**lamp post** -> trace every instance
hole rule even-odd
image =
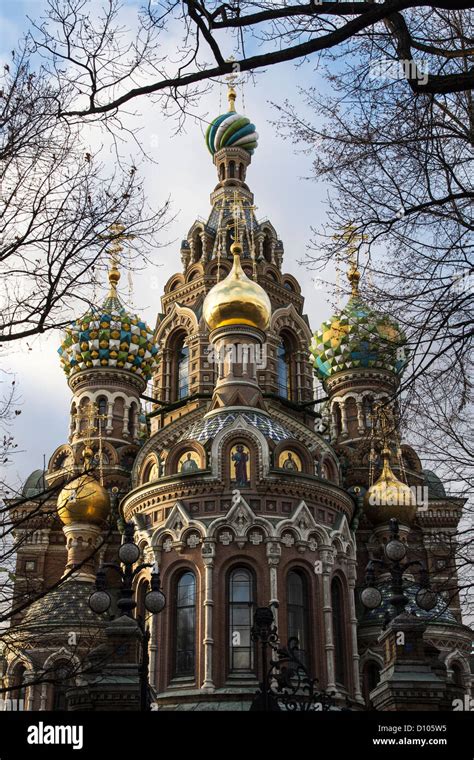
[[[96,574],[96,589],[89,597],[89,607],[97,614],[103,614],[111,607],[111,596],[107,589],[106,570],[110,569],[116,572],[120,578],[120,597],[117,603],[118,608],[122,614],[133,618],[133,612],[137,605],[133,597],[133,580],[143,568],[156,567],[150,563],[141,563],[133,569],[140,556],[140,551],[134,540],[134,533],[135,527],[133,523],[125,523],[124,540],[119,549],[118,553],[121,564],[107,562],[102,564]],[[148,694],[149,688],[148,675],[149,659],[148,648],[150,637],[150,632],[141,616],[137,616],[136,621],[141,632],[140,696],[140,711],[148,711]],[[159,569],[155,568],[151,574],[150,586],[144,598],[145,608],[152,614],[158,614],[163,610],[166,604],[166,599],[161,589]]]
[[[274,616],[271,607],[259,607],[255,610],[251,636],[252,640],[260,644],[262,668],[262,681],[260,684],[260,693],[253,709],[261,709],[265,711],[280,709],[272,695],[268,675],[268,670],[267,651],[269,646],[273,648],[278,644],[278,634],[277,629],[274,623]]]
[[[372,610],[378,608],[382,602],[382,595],[376,584],[375,566],[388,570],[391,581],[391,595],[389,601],[395,612],[393,617],[397,616],[405,610],[408,600],[404,593],[403,586],[403,577],[408,568],[418,565],[421,569],[420,576],[420,588],[415,597],[418,607],[428,612],[436,606],[437,595],[431,590],[428,572],[421,561],[402,562],[406,555],[407,549],[404,543],[399,538],[398,522],[394,517],[389,520],[390,539],[384,548],[385,560],[373,559],[367,564],[365,581],[366,585],[361,594],[361,602],[367,609]]]

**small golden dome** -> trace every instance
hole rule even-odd
[[[271,305],[268,295],[261,286],[246,275],[241,266],[240,257],[242,246],[236,242],[231,245],[231,252],[234,256],[233,266],[227,277],[213,287],[206,296],[203,306],[203,314],[206,322],[211,330],[228,325],[249,325],[264,330],[268,327],[271,315]]]
[[[387,447],[382,450],[383,467],[381,475],[365,494],[364,501],[365,512],[374,526],[386,523],[394,516],[401,524],[410,525],[415,517],[417,509],[415,496],[409,486],[398,479],[393,472],[390,465],[390,451]]]
[[[84,473],[66,485],[61,491],[58,497],[57,504],[58,515],[64,525],[68,525],[77,522],[83,522],[102,523],[106,518],[110,508],[110,498],[107,491],[92,475]],[[90,446],[86,445],[83,452],[83,458],[86,469],[90,468],[93,452]]]

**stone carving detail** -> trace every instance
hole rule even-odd
[[[201,539],[199,535],[194,533],[187,537],[186,544],[191,548],[195,548],[201,543]]]
[[[232,532],[228,531],[223,531],[219,536],[219,540],[222,544],[226,546],[230,544],[233,540]]]
[[[249,541],[254,545],[258,545],[263,542],[263,537],[260,531],[252,531],[249,535]]]
[[[165,540],[163,543],[163,548],[165,552],[168,552],[172,550],[173,546],[173,542],[171,538],[169,537],[165,539]]]
[[[295,544],[295,540],[294,536],[290,533],[284,533],[282,537],[282,543],[288,548],[289,548]]]

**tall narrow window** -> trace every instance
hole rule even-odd
[[[128,414],[128,418],[127,425],[130,436],[134,436],[134,425],[135,409],[135,405],[133,404],[129,407]]]
[[[175,619],[176,646],[174,674],[179,677],[194,676],[195,672],[195,628],[196,606],[196,581],[193,572],[185,572],[179,579],[176,586]]]
[[[287,399],[291,398],[291,382],[290,359],[290,354],[287,342],[282,338],[277,349],[277,364],[278,386],[278,395]]]
[[[309,665],[308,611],[306,578],[301,572],[292,570],[288,573],[287,580],[287,616],[288,640],[295,637],[298,641],[298,657],[305,666]]]
[[[363,677],[362,682],[364,698],[367,706],[370,706],[370,693],[377,685],[380,679],[380,666],[377,662],[369,661],[365,663],[363,670]]]
[[[253,578],[251,572],[245,568],[236,568],[231,573],[229,579],[229,641],[230,655],[229,659],[230,671],[234,673],[254,671],[254,647],[251,638],[251,630],[253,619]]]
[[[66,711],[68,708],[67,691],[72,686],[71,675],[71,664],[67,662],[57,662],[54,668],[53,695],[53,702],[52,709],[55,711]]]
[[[13,683],[14,687],[11,693],[12,704],[11,705],[11,709],[17,711],[21,711],[26,709],[26,694],[25,677],[26,669],[24,665],[20,664],[15,667]]]
[[[98,414],[102,416],[107,414],[107,398],[103,396],[101,396],[100,398],[99,396],[97,407],[98,405]]]
[[[177,394],[177,399],[183,399],[189,395],[189,348],[182,343],[178,350]]]
[[[341,583],[338,578],[334,578],[331,587],[332,613],[333,634],[334,644],[335,671],[336,683],[346,685],[346,663],[345,640],[345,620],[343,592]]]

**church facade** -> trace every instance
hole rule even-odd
[[[70,437],[52,453],[47,470],[28,479],[20,506],[12,505],[17,537],[25,536],[17,551],[16,592],[38,595],[36,602],[15,614],[3,661],[4,685],[24,696],[26,709],[136,709],[137,705],[121,687],[122,672],[97,700],[76,697],[91,686],[79,665],[102,640],[105,621],[87,606],[99,565],[116,560],[123,523],[133,523],[142,561],[159,567],[166,608],[158,615],[150,615],[149,676],[154,710],[248,710],[262,677],[259,650],[252,635],[255,608],[271,606],[280,641],[298,640],[298,658],[340,709],[451,709],[452,699],[470,693],[471,631],[462,623],[451,542],[462,514],[463,500],[449,495],[435,474],[424,470],[415,449],[399,439],[396,394],[406,360],[403,334],[393,318],[374,312],[359,293],[359,272],[353,263],[348,274],[352,292],[345,306],[313,333],[306,316],[299,282],[284,270],[284,247],[272,222],[257,220],[247,174],[258,141],[254,125],[235,111],[235,91],[229,89],[229,111],[213,120],[205,137],[217,174],[208,221],[196,220],[181,246],[181,266],[165,285],[155,330],[127,310],[117,292],[120,275],[114,257],[109,275],[111,290],[106,300],[68,327],[59,353],[71,391]],[[367,608],[361,602],[368,562],[380,560],[390,535],[390,518],[398,519],[400,540],[410,558],[427,570],[437,602],[425,611],[415,600],[423,584],[416,564],[404,578],[406,608],[398,624],[413,646],[390,641],[390,578],[387,568],[379,575],[380,604]],[[151,570],[147,566],[134,577],[135,612],[147,618],[144,602]],[[323,384],[324,396],[315,400],[315,377]],[[146,416],[142,408],[148,392],[152,407]],[[41,597],[67,573],[67,579]]]

